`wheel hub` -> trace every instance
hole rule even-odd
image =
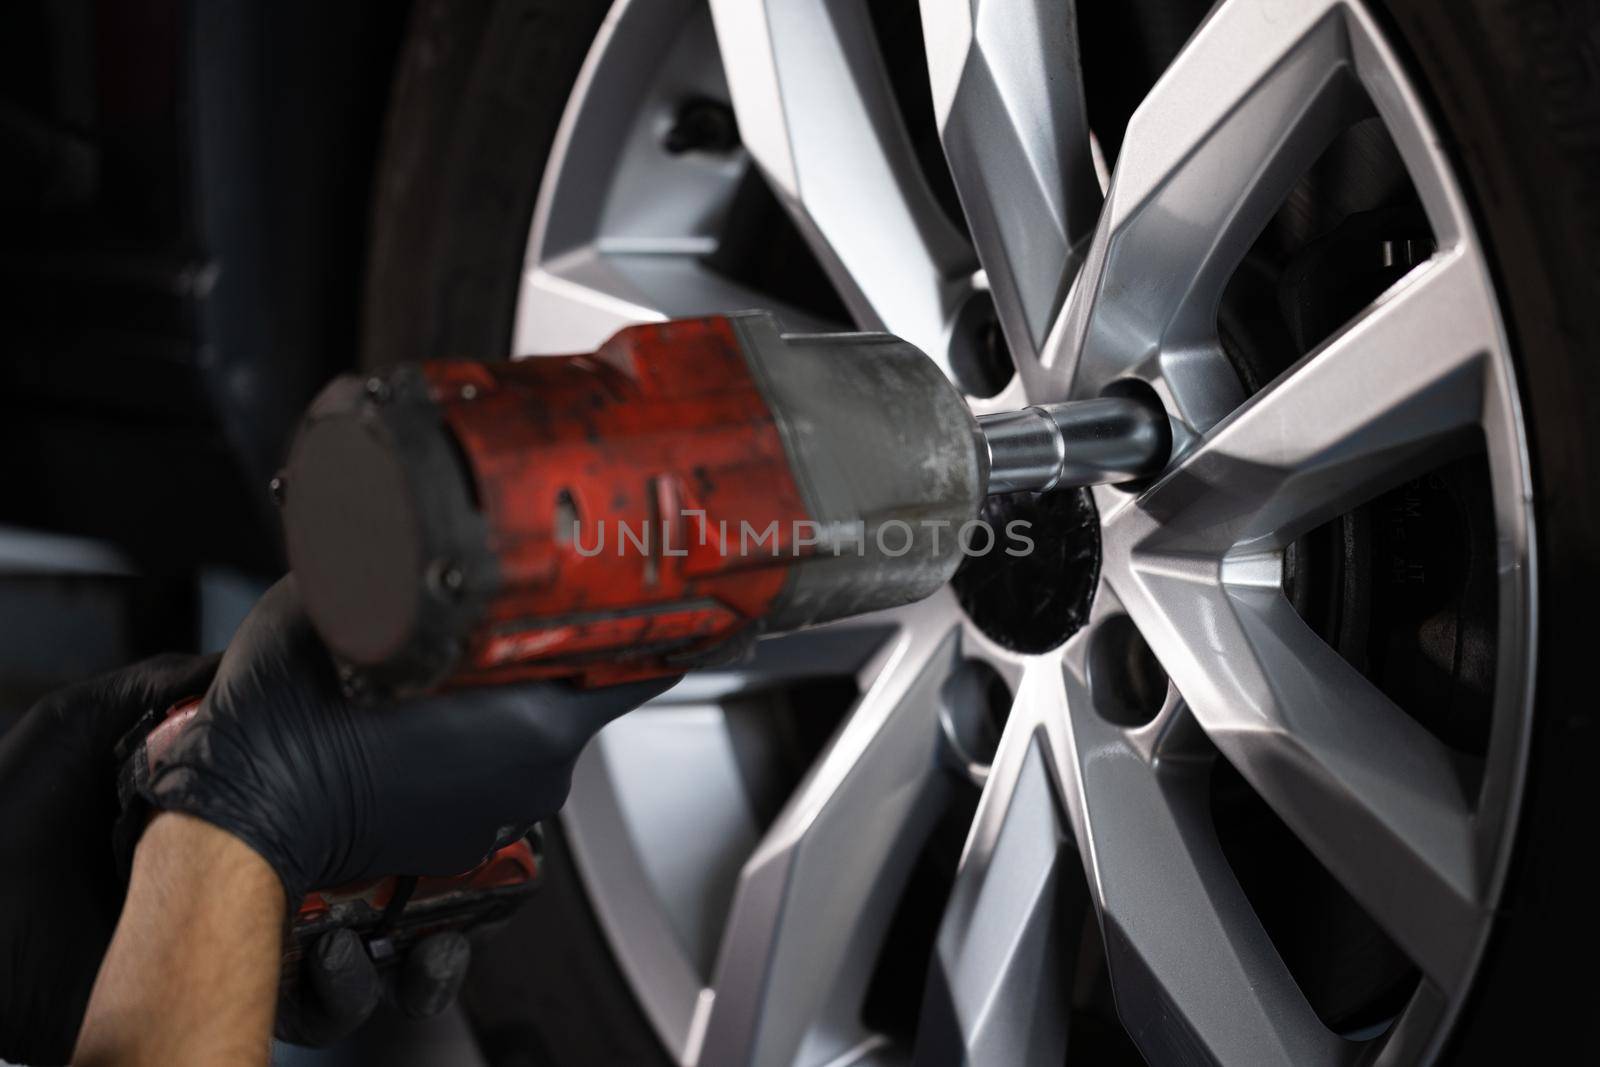
[[[1022,492],[992,496],[985,501],[979,517],[998,535],[994,551],[966,558],[952,581],[963,611],[981,631],[1006,650],[1027,654],[1043,653],[1059,647],[1087,622],[1099,576],[1100,552],[1099,518],[1089,491],[1078,489],[1045,493]]]

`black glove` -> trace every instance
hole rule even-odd
[[[0,1059],[29,1064],[62,1063],[70,1056],[94,979],[122,907],[123,891],[113,847],[113,829],[118,813],[114,748],[118,739],[149,710],[159,711],[204,691],[217,667],[217,657],[164,656],[54,693],[32,709],[0,739]]]
[[[572,766],[586,742],[602,725],[667,688],[674,678],[587,691],[556,682],[467,690],[380,706],[354,706],[342,693],[334,665],[306,619],[290,576],[273,587],[253,610],[230,645],[198,712],[173,745],[154,762],[142,792],[155,807],[190,813],[234,834],[263,856],[279,875],[292,906],[309,890],[385,874],[452,875],[468,870],[535,821],[556,812],[568,794]]]

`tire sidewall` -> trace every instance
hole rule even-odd
[[[1384,0],[1379,14],[1422,92],[1469,200],[1490,264],[1512,350],[1528,442],[1535,509],[1537,680],[1528,772],[1513,854],[1489,942],[1475,984],[1446,1050],[1450,1063],[1499,1064],[1517,1052],[1592,1048],[1594,980],[1573,972],[1592,961],[1597,929],[1582,855],[1593,840],[1591,765],[1595,750],[1595,705],[1587,670],[1589,618],[1597,586],[1593,534],[1600,520],[1593,488],[1600,483],[1600,457],[1590,435],[1600,413],[1600,160],[1600,84],[1583,80],[1584,48],[1600,41],[1600,6],[1586,0],[1515,3],[1498,0]]]

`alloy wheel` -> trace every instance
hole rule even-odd
[[[1511,362],[1484,253],[1440,139],[1379,22],[1356,0],[1226,0],[1204,21],[1127,124],[1110,175],[1097,174],[1073,6],[1036,0],[921,0],[930,102],[962,217],[951,218],[904,123],[868,5],[843,0],[619,0],[597,39],[569,106],[539,197],[518,310],[517,352],[576,351],[624,323],[758,306],[776,308],[792,330],[842,326],[892,330],[923,348],[971,394],[974,411],[1145,389],[1160,399],[1174,424],[1173,465],[1150,484],[1008,503],[1057,551],[1041,571],[968,574],[922,605],[769,643],[750,667],[693,676],[662,701],[604,731],[580,766],[564,822],[611,946],[668,1050],[682,1064],[890,1063],[908,1049],[863,1018],[864,1003],[913,869],[953,795],[982,786],[934,944],[913,1043],[930,1061],[1060,1064],[1071,1046],[1069,1010],[1085,953],[1103,953],[1117,1012],[1133,1043],[1149,1062],[1413,1062],[1437,1049],[1465,996],[1493,914],[1519,800],[1534,666],[1532,517],[1525,445]],[[1419,710],[1409,691],[1306,608],[1308,586],[1333,586],[1335,600],[1363,584],[1347,549],[1335,575],[1312,565],[1319,539],[1389,538],[1369,566],[1410,567],[1392,548],[1396,533],[1360,532],[1375,523],[1403,531],[1415,499],[1480,497],[1487,540],[1464,549],[1491,605],[1471,625],[1449,616],[1457,661],[1470,644],[1487,690],[1483,727],[1466,741]],[[1405,170],[1422,228],[1376,242],[1383,286],[1336,322],[1305,329],[1292,350],[1247,359],[1221,316],[1245,259],[1323,153],[1356,125],[1379,131]],[[1400,960],[1398,992],[1357,1012],[1323,1009],[1302,960],[1240,869],[1238,835],[1219,825],[1219,780],[1261,806]],[[772,819],[755,818],[726,708],[738,696],[829,676],[851,684],[842,721]],[[813,300],[718,264],[732,218],[757,180],[803,239],[838,300]],[[993,702],[1004,706],[997,745],[981,740]]]

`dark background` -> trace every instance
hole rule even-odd
[[[220,649],[261,590],[282,571],[280,543],[267,486],[297,415],[323,380],[354,365],[371,190],[393,63],[411,5],[397,0],[10,0],[0,8],[0,475],[0,731],[43,694],[66,682],[163,650]],[[280,1065],[473,1062],[478,1058],[458,1011],[420,1025],[384,1013],[358,1037],[330,1051],[276,1050]]]
[[[354,362],[370,192],[393,62],[410,6],[393,0],[11,0],[0,12],[0,288],[4,321],[0,374],[0,712],[15,712],[57,682],[159,650],[220,644],[258,588],[282,569],[267,486],[294,418],[319,383]]]

